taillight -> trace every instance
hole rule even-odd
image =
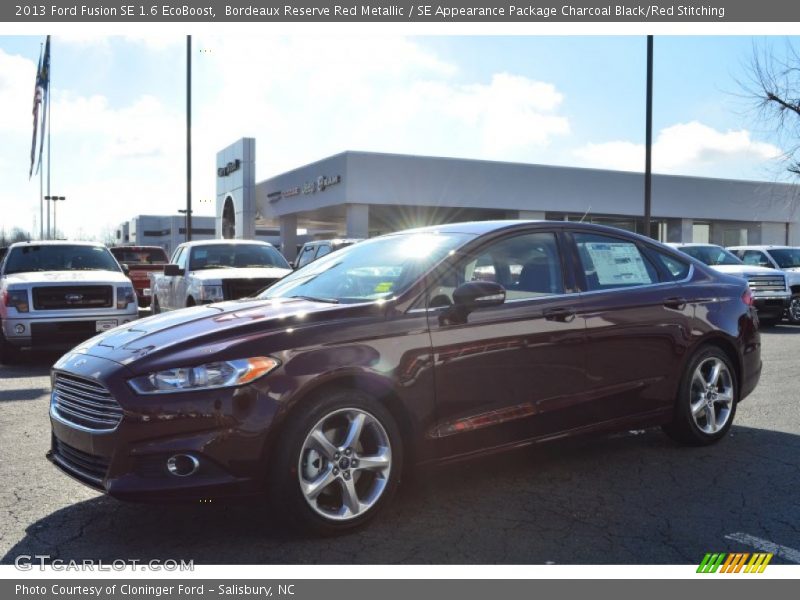
[[[749,306],[753,306],[754,301],[752,292],[749,287],[743,292],[742,296],[742,300],[745,305]]]

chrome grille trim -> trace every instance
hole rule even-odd
[[[773,291],[782,292],[786,291],[786,279],[779,275],[751,275],[747,277],[748,284],[752,291]]]
[[[56,372],[54,376],[53,389],[51,400],[51,412],[55,417],[69,425],[89,431],[98,432],[112,431],[117,427],[123,416],[122,408],[103,385],[95,381],[66,373]]]

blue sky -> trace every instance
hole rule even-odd
[[[215,151],[244,135],[256,137],[258,180],[346,149],[410,153],[633,170],[643,170],[645,58],[645,36],[492,37],[308,36],[272,37],[194,36],[194,189],[200,212],[212,213]],[[52,192],[69,198],[59,212],[59,227],[69,236],[98,237],[124,219],[140,213],[170,213],[181,206],[184,196],[185,37],[61,37],[53,40],[53,143]],[[782,176],[775,142],[737,94],[754,45],[783,47],[784,38],[662,36],[655,39],[654,168],[657,172],[737,178],[774,180]],[[28,180],[32,91],[41,38],[0,36],[0,178],[0,227],[33,229],[38,212],[38,179]]]

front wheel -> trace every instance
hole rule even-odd
[[[275,453],[271,481],[275,506],[287,510],[300,527],[322,534],[333,534],[353,529],[366,524],[390,501],[399,482],[403,455],[401,436],[392,416],[383,405],[365,393],[354,390],[343,390],[329,393],[313,401],[314,405],[293,416]]]
[[[787,315],[789,322],[796,325],[800,324],[800,294],[794,294],[791,299],[789,306],[787,310]]]
[[[735,371],[727,355],[717,347],[709,346],[699,350],[689,361],[681,382],[673,421],[664,427],[664,431],[671,437],[682,443],[699,446],[715,443],[725,436],[732,424],[736,410],[738,391]]]

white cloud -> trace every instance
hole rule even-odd
[[[774,145],[752,139],[750,132],[745,129],[722,132],[697,121],[670,126],[660,131],[652,149],[653,171],[666,173],[700,174],[715,168],[738,163],[762,163],[781,157],[781,150]],[[626,141],[611,141],[603,143],[589,143],[575,150],[575,155],[584,161],[584,166],[632,171],[644,171],[645,145]]]

